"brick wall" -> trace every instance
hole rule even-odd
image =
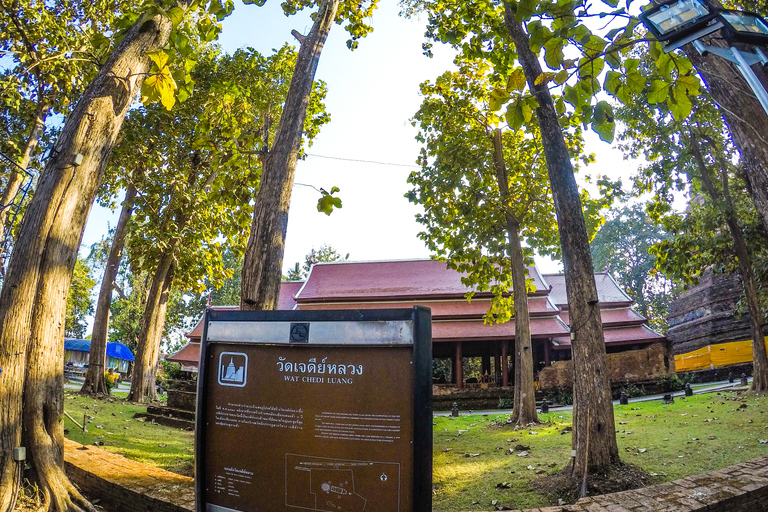
[[[674,361],[669,343],[655,343],[643,349],[607,354],[607,364],[610,382],[614,385],[653,381],[675,374]],[[552,389],[572,388],[573,372],[572,361],[557,361],[539,372],[539,389],[543,390]]]
[[[156,468],[113,454],[92,446],[83,446],[69,440],[65,440],[65,464],[67,474],[74,484],[91,499],[99,499],[98,504],[109,512],[189,512],[194,510],[195,497],[193,479]]]

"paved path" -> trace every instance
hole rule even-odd
[[[740,380],[736,380],[734,383],[730,383],[726,380],[700,384],[695,384],[695,386],[703,385],[704,387],[693,389],[693,394],[701,394],[715,392],[722,390],[728,390],[741,389]],[[630,398],[628,399],[629,403],[642,402],[657,400],[661,400],[666,393]],[[488,410],[459,411],[464,414],[485,414],[489,415],[496,414],[506,414],[510,411],[503,409],[492,409]],[[573,405],[566,405],[562,406],[550,406],[550,412],[554,412],[572,410]],[[450,416],[452,411],[434,411],[433,416]],[[684,396],[684,391],[679,391],[671,393],[675,397]],[[619,400],[614,400],[613,405],[619,405]],[[747,379],[751,382],[752,378]]]
[[[65,381],[64,388],[79,391],[82,387],[84,381],[72,380],[68,380],[70,381]],[[130,382],[124,382],[119,384],[112,390],[116,392],[127,393],[131,390]]]

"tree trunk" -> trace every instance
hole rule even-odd
[[[174,260],[172,250],[162,255],[152,280],[142,319],[142,327],[138,342],[138,347],[133,368],[131,390],[127,400],[134,402],[143,402],[157,399],[155,379],[159,358],[159,350],[165,322],[169,296],[174,272]]]
[[[90,348],[89,364],[84,383],[80,391],[81,394],[104,394],[108,393],[104,377],[107,345],[110,307],[112,302],[112,295],[128,230],[128,224],[133,211],[133,201],[136,194],[136,188],[132,183],[127,188],[122,208],[109,253],[98,297]]]
[[[609,465],[619,461],[609,380],[607,374],[605,346],[588,237],[580,199],[569,154],[552,100],[546,83],[536,84],[536,79],[543,73],[538,58],[530,49],[528,35],[520,22],[516,20],[510,4],[505,1],[505,23],[514,43],[529,86],[538,101],[537,113],[557,217],[564,265],[570,317],[574,382],[574,398],[572,446],[576,453],[572,468],[574,476],[583,477],[589,470]]]
[[[11,205],[25,177],[19,170],[12,167],[9,174],[8,181],[0,199],[0,241],[11,230],[12,226],[6,226]],[[45,121],[51,107],[45,102],[41,102],[38,106],[34,124],[25,145],[24,150],[18,164],[21,169],[27,169],[33,153],[38,144],[45,127]]]
[[[764,323],[764,319],[757,291],[758,287],[752,266],[751,255],[736,217],[733,201],[728,186],[727,166],[721,161],[721,178],[723,189],[722,194],[715,188],[710,170],[703,158],[698,144],[694,139],[695,135],[687,137],[688,146],[691,149],[700,171],[705,190],[715,204],[719,206],[725,220],[734,243],[733,248],[742,278],[743,287],[750,315],[750,326],[752,338],[753,354],[753,378],[752,389],[757,392],[763,392],[768,391],[768,357],[762,327]]]
[[[526,279],[527,271],[520,241],[520,224],[510,206],[511,201],[508,184],[508,175],[503,153],[502,131],[498,128],[493,135],[494,151],[494,160],[498,185],[506,222],[513,287],[513,301],[515,313],[515,371],[512,420],[515,424],[521,426],[539,422],[536,408],[533,370],[534,366]]]
[[[290,203],[297,159],[300,150],[308,102],[321,52],[336,15],[339,0],[322,0],[312,28],[306,37],[293,33],[301,43],[294,71],[272,149],[262,159],[263,171],[255,206],[251,231],[243,263],[241,294],[241,310],[272,310],[277,308],[282,271],[282,266]]]
[[[735,145],[741,154],[740,163],[748,182],[748,188],[765,231],[768,235],[768,138],[764,129],[768,124],[768,116],[744,79],[733,64],[721,57],[711,54],[701,56],[690,43],[682,48],[704,81],[713,99],[718,105]],[[719,31],[702,39],[703,43],[711,46],[726,47]],[[765,78],[765,73],[758,64],[752,67],[758,77]]]
[[[7,510],[11,501],[16,464],[10,455],[14,446],[26,446],[28,462],[34,467],[28,477],[37,482],[45,501],[43,508],[60,512],[92,508],[66,478],[63,466],[63,368],[61,362],[67,292],[70,284],[84,225],[109,156],[129,105],[138,91],[151,62],[146,53],[162,48],[167,41],[172,25],[169,19],[159,15],[147,21],[139,20],[129,31],[99,72],[67,119],[52,156],[40,176],[35,194],[23,218],[0,299],[0,386],[0,510]],[[77,154],[83,155],[80,165],[74,164]]]

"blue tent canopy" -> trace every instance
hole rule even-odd
[[[108,357],[112,357],[129,361],[133,361],[135,360],[134,356],[128,347],[121,343],[117,342],[112,342],[107,344],[106,354]],[[73,351],[90,352],[91,340],[75,339],[71,339],[65,338],[64,343],[64,347],[65,351]]]
[[[134,356],[128,347],[121,343],[117,342],[107,343],[106,355],[109,357],[113,357],[130,361],[134,361]]]

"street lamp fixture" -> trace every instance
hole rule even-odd
[[[768,93],[750,67],[757,63],[768,66],[768,58],[762,51],[761,46],[768,46],[768,22],[756,13],[715,7],[706,0],[670,0],[651,5],[639,15],[639,19],[662,45],[666,54],[691,42],[700,54],[711,53],[734,63],[765,110],[768,114]],[[700,38],[721,29],[725,40],[729,43],[728,47],[708,46],[701,42]],[[750,45],[754,51],[750,51],[734,46],[734,43]]]
[[[768,22],[757,14],[748,12],[715,7],[706,0],[672,0],[650,6],[639,15],[640,20],[663,46],[666,53],[722,28],[729,41],[733,42],[762,45],[768,44]]]

